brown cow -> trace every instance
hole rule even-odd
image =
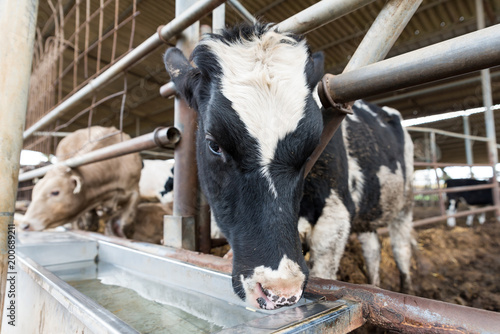
[[[129,224],[133,223],[139,201],[139,182],[142,164],[139,154],[135,153],[75,168],[59,165],[50,170],[43,179],[38,182],[33,189],[32,202],[26,213],[23,229],[28,230],[41,230],[74,221],[86,213],[97,208],[107,221],[105,233],[124,236],[123,229]],[[130,139],[129,135],[120,132],[114,127],[108,128],[96,126],[76,131],[61,141],[56,150],[56,155],[59,161],[84,154],[98,149]]]
[[[160,244],[163,238],[163,219],[164,215],[172,215],[172,201],[168,205],[163,205],[160,203],[140,203],[137,209],[137,214],[133,228],[133,232],[132,239],[139,241]]]

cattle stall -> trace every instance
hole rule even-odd
[[[346,68],[344,73],[334,77],[326,77],[323,83],[324,100],[335,105],[375,93],[373,89],[392,90],[475,70],[499,65],[498,26],[464,36],[397,59],[382,61],[413,13],[421,5],[419,1],[388,1]],[[347,332],[363,325],[366,321],[387,329],[419,332],[427,330],[446,331],[452,328],[483,332],[493,332],[498,324],[498,314],[394,294],[381,290],[350,286],[341,282],[313,280],[309,284],[310,297],[294,311],[282,310],[269,318],[262,329],[263,321],[247,319],[232,330],[239,331],[259,328],[265,332],[276,329],[286,332],[300,332],[311,326],[320,332],[324,327],[339,332]],[[74,260],[58,259],[53,262],[43,262],[65,251],[65,242],[82,244],[89,247],[91,256],[83,261],[89,261],[90,268],[83,268],[84,277],[88,272],[105,274],[107,269],[94,263],[95,252],[100,251],[99,258],[104,262],[112,263],[125,255],[141,256],[144,261],[167,261],[157,257],[181,255],[182,261],[196,263],[187,276],[201,275],[207,284],[214,284],[219,272],[205,272],[197,267],[204,267],[199,261],[203,256],[180,251],[167,247],[154,247],[88,234],[79,237],[71,234],[61,235],[61,244],[44,239],[43,234],[40,240],[29,240],[30,235],[20,235],[19,260],[20,281],[31,289],[23,292],[39,291],[45,300],[55,299],[55,310],[78,308],[78,312],[68,315],[68,328],[82,321],[83,327],[96,332],[105,327],[111,332],[136,332],[57,277],[75,271]],[[178,12],[175,20],[162,27],[144,43],[119,60],[25,131],[25,139],[54,121],[80,99],[88,97],[163,42],[168,41],[224,1],[196,2],[184,11]],[[185,231],[190,230],[187,248],[196,249],[210,245],[209,219],[204,218],[204,234],[197,239],[194,235],[194,222],[198,199],[188,195],[196,186],[194,155],[194,140],[181,140],[183,146],[177,144],[175,152],[176,163],[181,164],[183,173],[174,174],[176,184],[186,184],[191,187],[176,187],[174,215],[166,221],[170,228],[178,231],[178,238],[172,242],[185,246]],[[311,30],[366,4],[371,1],[323,1],[281,23],[286,30],[301,33]],[[180,131],[182,139],[194,136],[194,117],[180,99],[176,99],[175,127]],[[483,56],[476,57],[477,62],[467,62],[462,68],[453,63],[441,72],[431,65],[441,62],[439,57],[455,57],[458,64],[470,58],[470,53],[485,45],[489,45]],[[427,72],[415,74],[411,59],[427,59],[426,54],[435,54],[437,58],[430,60],[424,67]],[[397,81],[392,77],[382,84],[379,80],[381,73],[391,73],[398,70],[403,80]],[[197,43],[196,31],[186,40],[178,40],[179,46],[189,53],[189,43]],[[49,251],[50,256],[44,258],[29,248],[31,243]],[[102,156],[66,162],[69,167],[98,160]],[[171,272],[182,270],[183,264],[175,262],[165,271]],[[458,45],[464,54],[449,54],[450,45]],[[345,115],[341,111],[332,124],[333,129],[337,128]],[[120,155],[116,147],[108,150],[108,157]],[[214,289],[226,285],[230,277],[226,275]],[[116,262],[116,266],[123,266],[130,272],[144,269],[130,268],[125,264]],[[173,138],[168,138],[168,143],[175,143],[179,138],[175,128]],[[220,292],[229,303],[239,303],[227,294]],[[349,91],[341,91],[340,87],[354,87]],[[161,90],[173,92],[171,85]],[[218,271],[227,272],[227,268],[217,267]],[[124,144],[130,152],[133,144]],[[150,135],[147,148],[152,148]],[[364,66],[366,71],[355,71]],[[186,282],[180,276],[181,286]],[[357,87],[356,82],[366,86]],[[48,290],[54,294],[47,297]],[[408,301],[416,306],[407,306]],[[408,66],[397,67],[401,63]],[[325,136],[333,135],[334,130]],[[205,294],[206,290],[196,292]],[[395,27],[394,31],[386,27]]]

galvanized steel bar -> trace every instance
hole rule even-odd
[[[16,272],[15,263],[15,234],[13,221],[17,188],[17,179],[20,163],[20,155],[23,143],[22,132],[25,124],[32,59],[38,7],[38,0],[21,0],[17,1],[0,1],[0,8],[0,44],[2,48],[0,55],[0,71],[2,78],[0,82],[0,99],[1,103],[0,118],[0,254],[0,330],[5,319],[4,316],[11,315],[11,311],[5,311],[7,272]],[[13,319],[15,323],[21,321],[19,313],[14,310]],[[17,301],[9,297],[10,301],[15,302]],[[15,287],[16,277],[13,282]]]
[[[481,72],[481,81],[483,98],[483,102],[485,109],[484,118],[485,116],[485,121],[486,135],[488,139],[488,155],[492,168],[492,183],[494,184],[493,193],[493,202],[497,209],[495,213],[496,219],[500,222],[500,199],[498,181],[497,183],[496,167],[498,163],[498,156],[496,135],[495,126],[495,121],[492,108],[492,94],[490,73],[489,69],[483,69]],[[475,0],[476,6],[477,26],[478,30],[485,28],[485,22],[483,2],[482,0]],[[497,39],[500,39],[500,38],[497,34]]]
[[[257,22],[256,18],[237,0],[228,0],[228,4],[245,20],[249,23],[253,24]]]
[[[473,164],[473,160],[472,143],[471,139],[467,137],[465,140],[465,148],[466,160],[467,164],[471,165]],[[466,115],[462,117],[463,122],[464,134],[466,136],[470,136],[470,127],[469,116]],[[473,176],[472,167],[470,167],[470,172],[472,178]]]
[[[423,0],[391,0],[386,3],[353,55],[343,72],[345,73],[350,71],[378,61],[384,59],[407,24]]]
[[[404,294],[397,293],[366,285],[359,285],[337,281],[326,280],[315,278],[311,278],[305,290],[323,296],[328,300],[344,299],[357,301],[363,303],[364,317],[367,322],[379,327],[398,332],[413,333],[497,333],[500,326],[500,313],[462,306]]]
[[[196,141],[197,115],[195,110],[191,109],[183,99],[176,97],[174,104],[174,124],[181,132],[182,138],[176,146],[174,153],[175,164],[174,183],[174,190],[173,217],[181,217],[182,230],[184,231],[181,236],[183,245],[189,245],[189,250],[196,250],[198,246],[198,241],[196,235],[196,221],[193,221],[197,215],[198,203],[198,180],[196,158]],[[188,58],[199,39],[199,23],[195,23],[184,31],[178,41],[176,45]],[[181,16],[190,4],[196,3],[196,0],[176,0],[176,16]],[[185,224],[194,224],[194,227],[189,227],[187,231]],[[193,233],[193,235],[187,235]]]
[[[160,128],[151,133],[147,134],[93,151],[87,153],[80,156],[73,157],[59,163],[57,164],[75,168],[79,166],[113,158],[120,156],[153,148],[159,146],[164,146],[170,144],[174,144],[178,142],[180,138],[179,130],[174,127],[170,127],[166,128]],[[24,181],[43,176],[56,165],[49,165],[35,170],[24,173],[19,176],[19,181]]]
[[[220,33],[225,27],[225,15],[226,13],[225,4],[223,4],[213,10],[212,17],[212,32],[215,33]]]
[[[381,11],[372,25],[345,69],[344,73],[383,59],[397,39],[409,20],[420,4],[422,0],[389,0]],[[305,166],[304,173],[304,177],[306,177],[347,114],[351,112],[348,103],[353,100],[340,101],[345,104],[339,103],[333,97],[333,92],[329,83],[333,76],[330,74],[326,74],[318,86],[318,94],[321,101],[326,110],[323,116],[324,122],[324,126],[319,145],[315,149]]]
[[[25,139],[31,136],[34,132],[39,130],[52,123],[77,103],[103,87],[114,79],[125,70],[150,53],[163,43],[159,35],[155,33],[145,41],[134,49],[113,65],[74,94],[57,106],[40,120],[24,132],[23,137]],[[192,6],[174,19],[159,31],[163,40],[168,40],[179,34],[185,29],[211,11],[226,0],[205,0],[197,2]]]
[[[324,25],[349,13],[370,3],[376,0],[325,0],[315,4],[279,23],[276,27],[281,31],[285,31],[300,34],[305,34]]]
[[[401,55],[345,73],[336,76],[328,75],[328,89],[333,100],[337,102],[346,102],[393,90],[409,87],[428,82],[495,66],[500,65],[500,24],[493,26]]]

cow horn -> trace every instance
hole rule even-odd
[[[74,191],[73,189],[73,194],[78,194],[81,190],[82,183],[81,178],[75,175],[72,175],[70,178],[70,179],[75,181],[76,185]]]

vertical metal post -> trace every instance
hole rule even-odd
[[[225,28],[225,4],[220,5],[220,6],[213,10],[212,17],[212,29],[213,33],[218,33]]]
[[[0,101],[2,101],[0,109],[0,245],[0,332],[4,317],[12,314],[11,306],[15,299],[10,299],[9,305],[5,305],[7,278],[10,286],[15,286],[16,275],[10,273],[15,272],[15,267],[10,267],[15,263],[10,261],[15,255],[15,240],[13,219],[18,180],[20,157],[23,141],[23,137],[28,99],[29,82],[31,70],[38,4],[38,0],[20,0],[16,1],[0,1],[0,28],[2,32],[0,36],[0,44],[2,48],[0,55]]]
[[[489,69],[481,70],[481,77],[483,97],[483,102],[485,109],[485,119],[486,133],[488,140],[488,151],[489,161],[492,166],[493,177],[492,178],[493,186],[492,190],[493,194],[493,201],[496,208],[495,214],[498,221],[500,221],[500,203],[499,188],[496,173],[496,166],[498,163],[497,145],[494,118],[492,107],[492,96],[490,72]],[[485,28],[485,23],[483,1],[481,0],[476,0],[476,6],[477,26],[478,30]]]
[[[196,159],[196,140],[195,136],[197,125],[197,116],[195,111],[189,107],[183,99],[176,98],[174,105],[174,126],[181,131],[181,139],[176,146],[174,154],[175,163],[173,216],[165,216],[164,223],[164,244],[175,247],[180,247],[191,250],[198,250],[196,233],[197,229],[195,216],[196,217],[198,205],[198,181]],[[179,38],[176,46],[188,57],[191,53],[199,39],[199,22],[196,22],[183,31]],[[179,16],[191,6],[195,4],[198,0],[176,0],[175,16]]]
[[[465,141],[465,145],[466,161],[469,166],[470,172],[470,177],[473,178],[472,166],[473,162],[472,142],[470,138],[466,138]],[[463,120],[464,134],[468,136],[470,136],[470,129],[469,116],[465,115],[464,117],[463,115]]]
[[[430,143],[431,157],[437,185],[439,201],[441,215],[445,215],[446,213],[446,209],[445,209],[443,193],[440,185],[440,181],[439,176],[437,172],[438,168],[437,163],[437,153],[436,138],[436,134],[433,130],[430,134]]]
[[[210,253],[211,247],[211,219],[210,208],[204,194],[200,192],[199,197],[199,211],[197,216],[199,229],[198,230],[198,234],[199,250],[204,253]],[[225,28],[225,4],[223,4],[218,7],[212,12],[212,29],[211,29],[214,33],[218,33]]]

